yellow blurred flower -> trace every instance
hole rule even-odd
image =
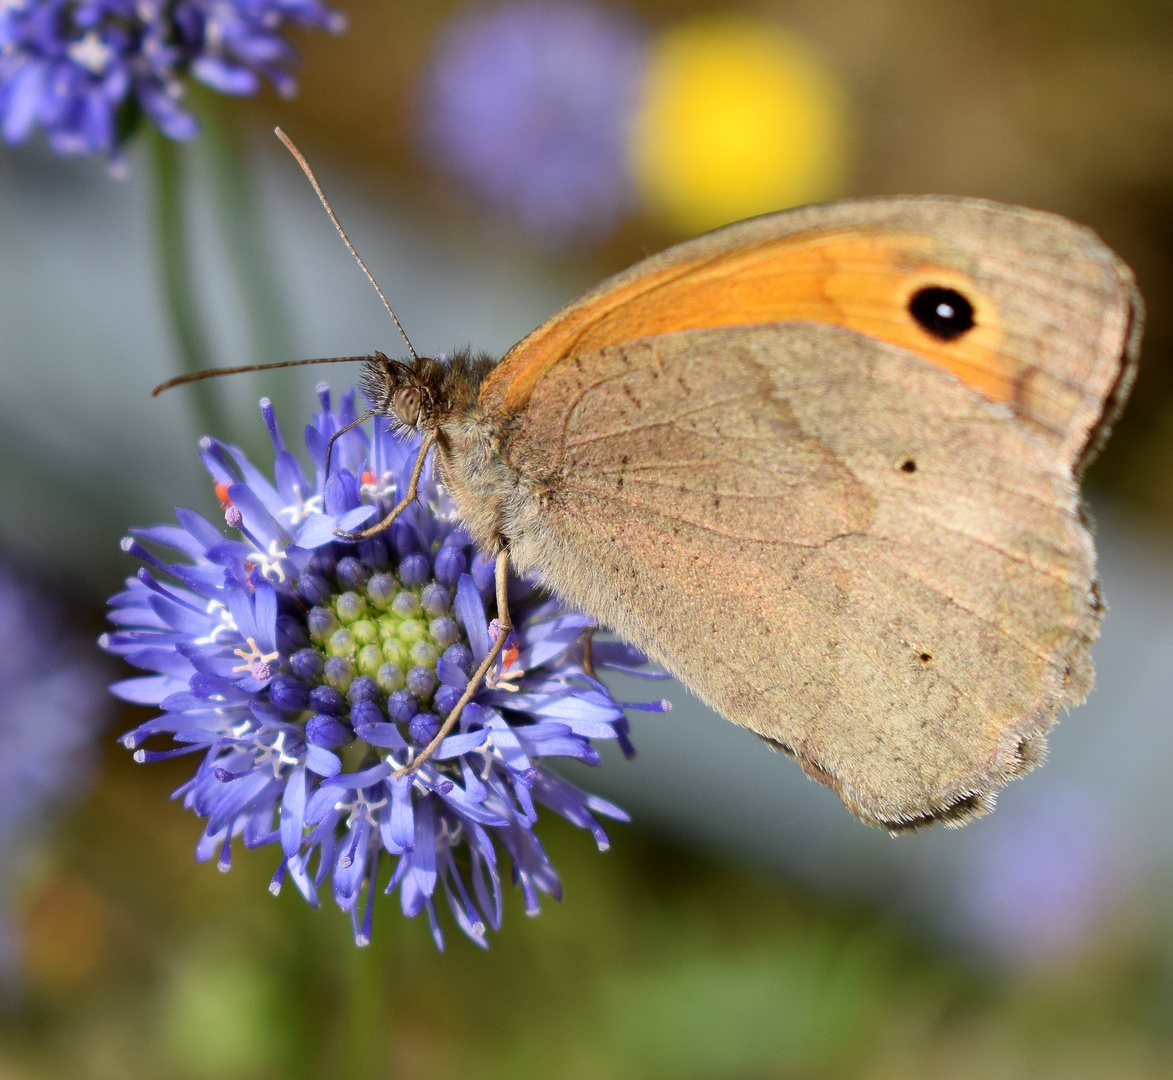
[[[636,181],[647,211],[675,228],[696,233],[748,216],[835,196],[843,183],[848,128],[843,91],[812,49],[775,23],[747,15],[701,17],[670,28],[651,44],[642,103],[634,125],[631,152]]]

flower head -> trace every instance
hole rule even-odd
[[[22,142],[38,124],[45,129],[52,149],[61,154],[106,154],[116,161],[120,142],[137,107],[169,137],[181,141],[197,133],[195,118],[181,106],[181,76],[188,73],[215,89],[228,94],[254,94],[265,78],[287,95],[297,86],[290,72],[298,56],[280,33],[288,23],[339,31],[345,21],[317,0],[136,0],[0,0],[0,128],[6,143]]]
[[[384,535],[355,543],[335,535],[385,515],[406,485],[420,440],[400,442],[380,418],[371,437],[358,428],[336,441],[325,475],[327,440],[355,417],[353,389],[335,411],[323,384],[320,411],[306,430],[306,445],[316,470],[310,478],[287,448],[268,400],[260,404],[277,455],[273,484],[238,449],[207,438],[201,448],[234,538],[190,510],[177,510],[178,525],[140,530],[123,545],[145,564],[111,602],[116,631],[103,637],[104,647],[152,674],[117,683],[113,691],[126,700],[161,706],[163,712],[122,738],[140,762],[192,752],[204,755],[193,778],[176,793],[207,822],[196,856],[230,867],[233,842],[280,845],[281,858],[270,888],[277,893],[288,878],[313,905],[328,878],[336,903],[351,913],[357,943],[369,941],[374,893],[398,891],[405,915],[427,912],[438,944],[442,944],[433,901],[440,888],[461,930],[481,945],[502,919],[499,853],[507,854],[530,913],[538,912],[538,892],[559,895],[559,880],[534,832],[539,803],[592,832],[601,849],[608,841],[596,815],[626,820],[621,809],[566,782],[543,763],[559,756],[596,764],[595,740],[615,740],[630,753],[624,710],[583,667],[582,641],[593,622],[520,583],[510,603],[516,628],[498,662],[434,757],[401,778],[395,775],[434,737],[494,639],[493,561],[476,552],[429,468],[423,474],[419,498]],[[645,659],[624,645],[595,645],[594,666],[637,671]],[[177,551],[183,558],[165,563],[143,544]],[[176,745],[156,751],[145,744],[168,734]]]
[[[611,229],[629,208],[632,195],[627,160],[628,132],[636,109],[642,64],[642,39],[636,27],[622,15],[578,0],[554,3],[528,0],[491,11],[476,11],[459,16],[443,33],[425,78],[422,97],[422,151],[427,159],[468,186],[488,203],[512,215],[533,237],[554,245],[597,239]]]
[[[16,943],[5,925],[6,895],[19,877],[24,855],[35,847],[58,811],[83,793],[94,762],[97,736],[109,712],[98,664],[62,632],[60,613],[42,596],[21,583],[7,570],[0,566],[0,976],[7,973]]]

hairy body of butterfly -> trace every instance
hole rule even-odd
[[[1090,650],[1102,619],[1093,542],[1080,501],[1077,479],[1127,396],[1139,342],[1142,307],[1128,270],[1093,234],[1058,217],[974,200],[925,197],[852,202],[769,215],[678,246],[598,286],[515,346],[499,364],[482,355],[367,361],[362,384],[374,410],[432,435],[439,471],[473,537],[649,653],[713,707],[794,757],[866,821],[897,831],[939,821],[956,825],[990,808],[997,788],[1037,764],[1058,710],[1082,702],[1093,684]]]

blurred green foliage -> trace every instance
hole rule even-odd
[[[183,761],[141,768],[113,746],[99,785],[65,832],[26,895],[24,997],[0,1019],[0,1076],[6,1080],[133,1080],[166,1076],[177,1080],[526,1078],[578,1080],[888,1077],[1161,1077],[1173,1070],[1173,939],[1158,914],[1141,914],[1108,930],[1108,938],[1062,966],[1009,976],[965,967],[881,916],[692,853],[629,828],[616,829],[613,850],[599,855],[589,838],[557,819],[545,820],[543,836],[564,879],[565,899],[527,920],[515,889],[508,892],[505,927],[485,954],[466,941],[442,912],[449,950],[437,953],[424,919],[404,920],[392,899],[379,899],[372,947],[355,949],[347,922],[330,901],[314,912],[289,888],[276,900],[266,891],[275,849],[239,853],[227,876],[191,859],[199,823],[166,795],[190,772]]]

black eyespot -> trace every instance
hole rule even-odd
[[[921,327],[934,336],[944,341],[953,341],[974,327],[974,313],[972,305],[965,296],[955,290],[938,286],[928,286],[915,293],[909,303],[909,311]]]
[[[911,459],[906,459],[900,466],[901,470],[910,474],[916,472],[917,466],[915,461]]]
[[[924,663],[928,663],[933,659],[930,653],[920,653],[919,659]]]

